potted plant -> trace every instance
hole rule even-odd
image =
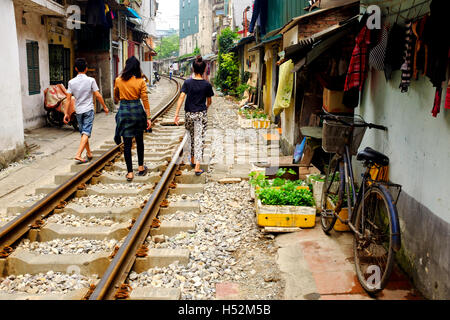
[[[257,198],[256,205],[257,221],[258,225],[268,227],[296,227],[309,228],[315,226],[316,209],[314,207],[314,199],[310,190],[305,188],[300,189],[293,183],[288,182],[279,187],[269,187],[261,188],[256,191]]]

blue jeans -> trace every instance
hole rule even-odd
[[[76,118],[78,123],[80,134],[83,135],[83,134],[89,137],[91,136],[94,118],[94,110],[91,110],[81,114],[76,114]]]

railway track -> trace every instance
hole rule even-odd
[[[172,122],[177,98],[180,92],[180,79],[173,80],[176,84],[176,93],[167,104],[152,115],[152,133],[145,134],[145,162],[150,172],[144,177],[136,176],[131,184],[125,181],[126,168],[122,154],[122,145],[116,145],[111,141],[106,143],[98,150],[94,151],[94,161],[86,165],[81,165],[82,170],[71,174],[55,177],[56,188],[44,187],[36,191],[36,198],[47,194],[30,207],[10,207],[8,212],[22,211],[17,217],[0,228],[0,276],[10,283],[20,278],[25,280],[10,292],[0,292],[0,299],[33,299],[37,298],[66,299],[176,299],[180,297],[180,290],[145,287],[132,291],[126,280],[132,270],[139,273],[156,266],[165,266],[175,261],[182,262],[189,259],[189,252],[185,250],[149,249],[146,244],[148,237],[164,233],[173,234],[195,228],[189,221],[176,223],[161,223],[157,216],[161,211],[170,212],[178,208],[168,208],[166,197],[170,193],[189,194],[201,189],[199,184],[204,183],[204,177],[197,177],[184,166],[181,171],[180,161],[186,139],[183,127],[175,127]],[[35,281],[37,276],[44,285],[38,286],[30,280],[28,285],[26,278]],[[190,208],[193,204],[185,203],[179,207]],[[73,165],[70,169],[74,172],[81,167]],[[66,285],[53,290],[60,283]],[[51,288],[45,287],[46,281]]]

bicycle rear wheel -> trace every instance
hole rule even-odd
[[[389,203],[392,207],[393,199],[385,187],[372,185],[364,194],[364,200],[360,205],[357,212],[355,220],[355,229],[363,236],[359,237],[355,232],[354,239],[354,252],[356,272],[359,280],[363,288],[370,294],[375,294],[383,290],[387,283],[391,274],[393,266],[395,254],[393,248],[391,213]]]
[[[334,209],[330,205],[331,198],[335,198],[342,199],[343,197],[344,189],[339,187],[339,179],[340,175],[339,168],[339,158],[337,155],[331,156],[330,154],[330,159],[328,167],[325,171],[326,175],[322,191],[321,204],[321,224],[323,231],[328,235],[336,223],[337,218],[333,215]]]

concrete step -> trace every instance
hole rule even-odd
[[[151,194],[154,184],[150,184],[140,189],[103,189],[95,185],[91,185],[85,190],[84,194],[89,195],[98,195],[114,197],[127,196],[147,195]]]
[[[127,235],[129,231],[127,228],[130,224],[126,223],[120,223],[110,227],[102,226],[84,227],[86,226],[75,227],[52,223],[48,223],[40,229],[33,229],[29,231],[29,236],[30,241],[42,241],[40,242],[50,241],[56,239],[68,239],[76,237],[91,240],[115,239],[120,240]]]
[[[81,288],[83,289],[78,289],[71,291],[67,293],[51,293],[39,294],[17,293],[12,294],[6,293],[0,293],[0,300],[82,300],[87,294],[90,288]]]
[[[143,258],[137,257],[133,269],[135,272],[140,273],[147,271],[149,269],[156,267],[166,267],[173,263],[177,261],[182,265],[188,264],[190,254],[188,249],[177,249],[155,248],[151,248],[148,252],[148,256]]]
[[[147,166],[149,171],[152,172],[158,172],[156,171],[162,172],[167,168],[168,162],[166,161],[161,162],[161,164],[152,166],[148,165],[145,164],[145,162],[149,160],[145,159],[144,160],[144,165],[146,165]],[[112,170],[119,171],[126,171],[127,169],[126,164],[122,162],[117,162],[119,163],[115,163],[112,167]],[[138,164],[137,163],[133,163],[133,170],[136,171],[137,171]]]
[[[159,235],[163,234],[170,237],[184,231],[186,232],[190,230],[196,230],[196,225],[194,222],[182,221],[162,221],[160,227],[158,228],[152,228],[150,232],[151,235]]]
[[[133,289],[130,295],[129,300],[180,300],[181,296],[181,290],[178,288],[161,288],[149,286],[143,287],[137,287]]]
[[[40,187],[36,189],[35,190],[35,195],[43,194],[47,194],[49,193],[58,187],[60,185],[54,184],[50,185],[48,185]]]
[[[76,269],[78,271],[83,275],[91,275],[96,274],[100,276],[104,273],[110,262],[109,255],[110,257],[111,252],[103,252],[91,254],[79,254],[57,255],[40,255],[21,249],[16,249],[6,260],[4,267],[5,270],[1,270],[5,274],[31,274],[46,273],[50,270],[57,272],[67,273],[68,271]]]
[[[176,176],[174,181],[178,184],[205,184],[206,182],[206,175],[205,173],[199,176],[196,176],[194,171],[193,169],[189,171],[182,171],[182,175],[180,176]]]
[[[82,218],[99,217],[103,217],[107,216],[117,222],[126,222],[132,218],[136,218],[140,213],[142,209],[135,207],[113,207],[115,208],[107,207],[97,207],[99,208],[85,207],[70,203],[65,207],[63,212],[66,214],[72,214]]]
[[[199,201],[182,200],[180,201],[174,202],[170,202],[168,207],[166,208],[160,208],[159,213],[160,215],[171,214],[175,213],[178,211],[190,211],[198,213],[200,210],[200,205]]]
[[[175,194],[180,195],[184,194],[187,195],[191,195],[197,193],[203,193],[204,188],[204,184],[177,184],[177,186],[175,189],[171,189],[169,190],[169,194]]]
[[[91,181],[92,184],[100,183],[105,184],[126,183],[127,182],[125,176],[121,177],[106,172],[101,175],[102,176],[92,178]],[[136,183],[151,183],[156,184],[161,178],[160,172],[148,172],[146,176],[139,176],[135,174],[134,177],[133,182]]]

